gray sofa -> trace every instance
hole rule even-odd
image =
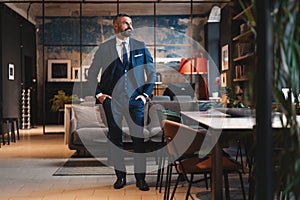
[[[69,149],[76,150],[78,154],[86,153],[87,151],[93,154],[98,153],[100,146],[106,148],[108,128],[104,110],[101,104],[92,104],[88,105],[73,105],[72,110],[72,115],[70,123],[69,144]],[[205,110],[214,106],[211,102],[202,102],[190,101],[186,102],[168,101],[151,101],[145,105],[145,119],[144,123],[145,125],[144,129],[145,143],[147,147],[154,148],[161,143],[162,137],[162,130],[161,123],[158,116],[158,110],[162,109],[166,109],[170,110],[174,112],[180,113],[180,111],[197,110]],[[132,141],[130,137],[128,125],[124,119],[122,129],[124,133],[123,136],[123,140],[124,144],[130,144]]]

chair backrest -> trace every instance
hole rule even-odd
[[[199,152],[205,137],[206,131],[204,130],[199,130],[193,129],[183,124],[169,120],[164,120],[163,123],[164,136],[167,143],[167,147],[170,155],[177,158],[187,155],[191,155],[196,153]]]
[[[158,109],[157,111],[159,122],[160,120],[161,126],[162,127],[163,127],[163,123],[162,125],[163,120],[167,120],[174,121],[180,123],[181,123],[181,118],[180,114],[172,111],[168,109]]]
[[[174,101],[185,102],[189,101],[193,101],[192,97],[188,95],[178,95],[174,96]]]
[[[171,101],[170,96],[153,96],[152,99],[154,101],[170,101],[170,99]]]
[[[86,96],[84,102],[80,103],[80,105],[85,106],[93,106],[91,107],[95,106],[96,102],[96,98],[93,96]]]

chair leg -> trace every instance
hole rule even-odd
[[[3,135],[2,122],[0,122],[0,129],[2,137],[2,141],[3,139]],[[0,143],[0,148],[1,146],[1,141]]]
[[[205,178],[204,182],[205,181],[206,188],[208,191],[209,186],[208,188],[208,180],[207,173],[204,173],[204,180]]]
[[[10,124],[8,120],[6,121],[7,129],[7,144],[10,145]]]
[[[2,136],[2,145],[4,145],[4,134],[3,130],[1,134]]]
[[[240,179],[241,187],[242,191],[243,199],[246,200],[245,190],[244,187],[242,175],[240,171],[237,171],[239,175]]]
[[[165,162],[164,152],[161,152],[161,156],[159,157],[158,164],[157,178],[156,183],[156,191],[158,188],[159,186],[159,193],[161,193],[162,187],[163,178],[164,174]]]
[[[253,156],[251,156],[249,150],[248,152],[248,147],[245,148],[246,162],[247,165],[248,167],[250,173],[252,170]]]
[[[187,180],[189,183],[188,189],[186,193],[186,200],[188,200],[188,199],[191,194],[190,195],[191,188],[193,181],[194,174],[191,174],[191,176],[190,181]]]
[[[244,167],[243,156],[242,151],[241,140],[239,139],[237,140],[238,146],[238,147],[236,155],[236,161],[237,161],[239,156],[240,156],[240,160],[242,168],[242,172],[245,173]]]
[[[1,126],[2,140],[2,144],[5,145],[5,132],[3,127],[4,123],[5,122],[1,121]]]
[[[18,119],[16,119],[15,124],[16,122],[17,135],[17,139],[20,140],[19,127],[19,126],[18,122],[19,124]]]
[[[161,175],[159,189],[160,194],[161,193],[163,181],[164,171],[165,168],[163,167],[161,170]]]
[[[16,142],[16,137],[15,132],[14,123],[12,120],[10,123],[11,130],[10,128],[11,132],[11,140],[12,142]]]
[[[249,188],[248,189],[248,200],[254,200],[255,187],[255,183],[253,175],[250,174],[253,172],[251,172],[248,177]]]
[[[235,160],[237,160],[240,152],[241,150],[241,146],[239,138],[237,141],[236,139],[236,141],[238,145],[236,155]]]
[[[167,193],[168,183],[169,173],[168,175],[169,171],[169,164],[167,167],[166,179],[165,184],[164,197],[164,198],[162,199],[167,200]]]
[[[181,179],[182,175],[183,174],[179,174],[178,176],[174,187],[173,190],[170,200],[172,200],[174,197],[176,190],[178,186],[179,180]]]
[[[158,169],[157,172],[157,178],[155,186],[156,191],[157,190],[159,186],[159,181],[160,183],[162,169]]]
[[[159,184],[160,180],[162,175],[161,176],[162,168],[161,169],[162,164],[161,161],[162,163],[162,156],[160,156],[158,160],[158,165],[157,176],[155,188],[157,191]]]
[[[167,197],[169,200],[170,191],[171,187],[172,175],[173,164],[168,165],[170,166],[170,169],[168,173],[169,173],[168,184]]]
[[[169,200],[169,195],[171,182],[172,168],[172,164],[169,164],[167,167],[166,181],[165,186],[164,196],[164,200]]]
[[[230,200],[229,184],[228,178],[228,174],[226,173],[224,173],[224,180],[225,192],[225,196],[226,200]]]

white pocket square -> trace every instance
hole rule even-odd
[[[142,56],[144,54],[138,54],[133,56],[136,57],[134,58]]]

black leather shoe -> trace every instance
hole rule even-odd
[[[136,186],[142,191],[148,191],[150,189],[148,185],[145,180],[139,180],[136,182]]]
[[[113,186],[114,186],[114,189],[119,189],[123,188],[126,184],[126,179],[124,178],[117,178],[117,179]]]

